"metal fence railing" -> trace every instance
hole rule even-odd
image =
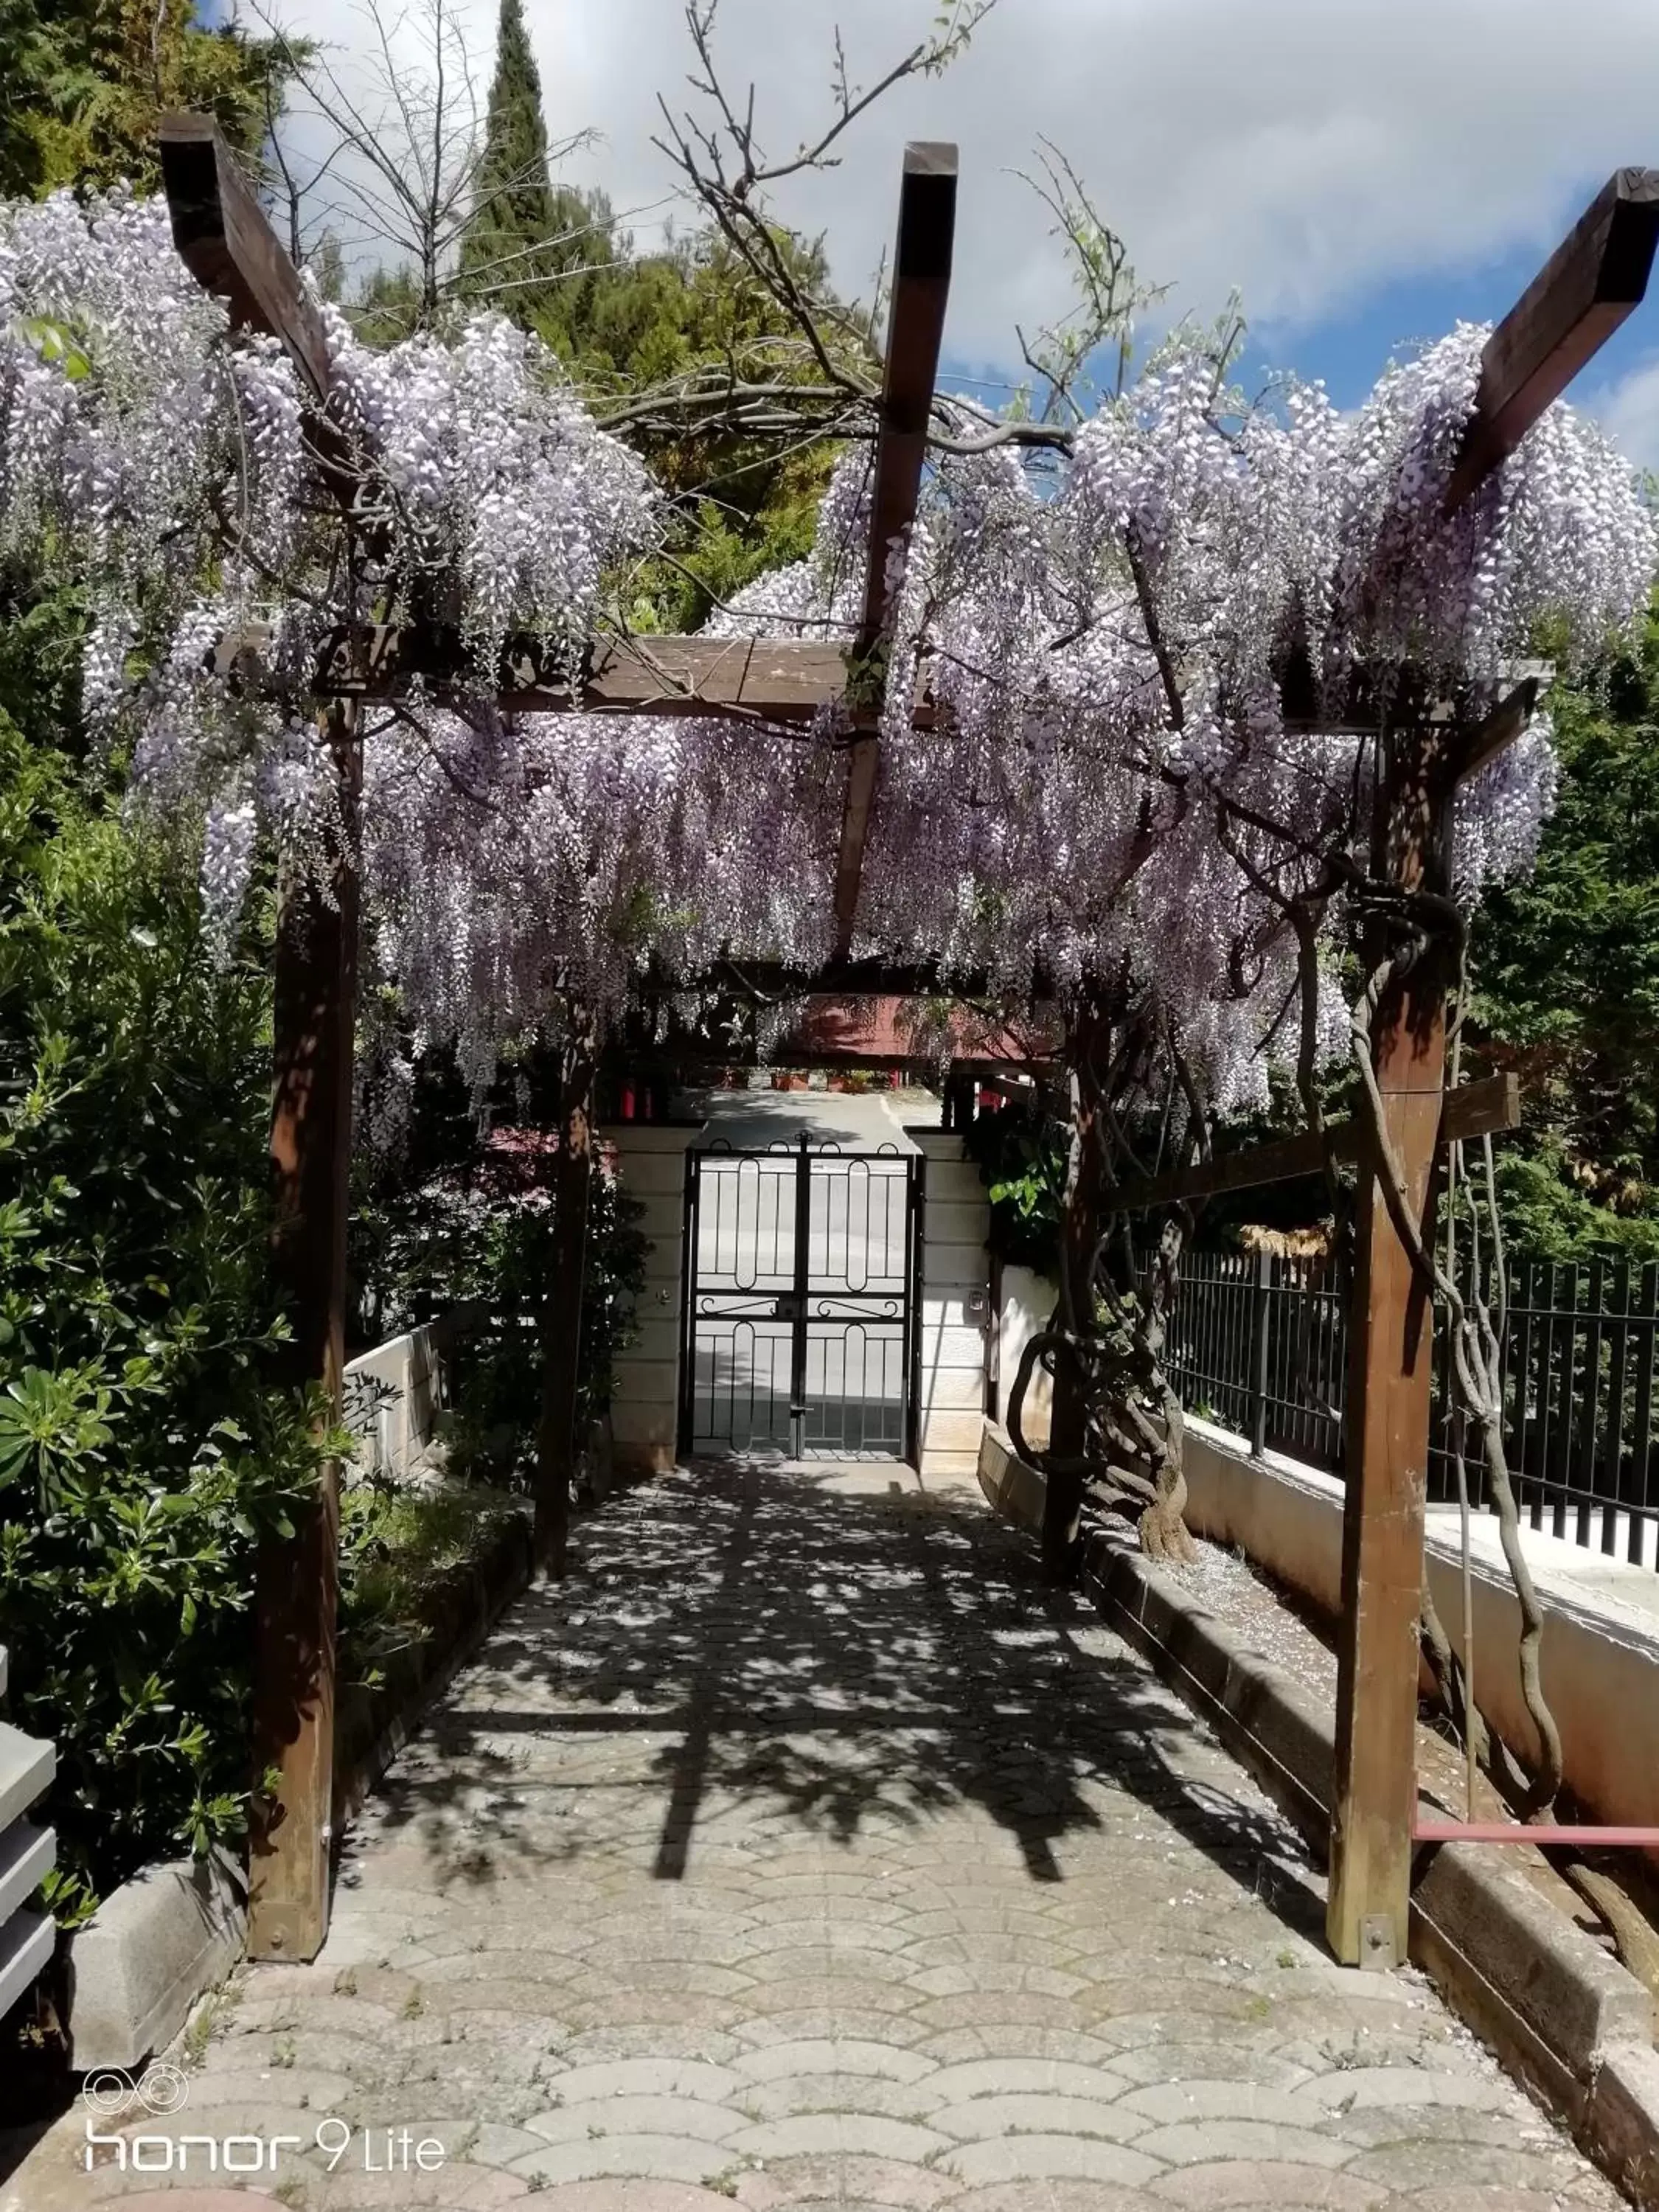
[[[1577,1264],[1512,1261],[1505,1355],[1505,1453],[1522,1511],[1532,1526],[1601,1553],[1659,1567],[1659,1448],[1656,1448],[1656,1342],[1659,1338],[1659,1264],[1597,1259]],[[1348,1338],[1346,1307],[1322,1263],[1256,1255],[1198,1253],[1185,1256],[1170,1328],[1166,1364],[1185,1404],[1249,1437],[1255,1450],[1273,1450],[1340,1474]],[[1437,1503],[1456,1498],[1444,1327],[1436,1328],[1434,1411],[1428,1494]],[[1473,1500],[1488,1503],[1479,1460],[1466,1462]]]

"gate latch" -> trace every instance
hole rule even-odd
[[[775,1301],[773,1319],[781,1322],[793,1322],[799,1318],[799,1309],[797,1296],[793,1293],[782,1293],[777,1295]]]

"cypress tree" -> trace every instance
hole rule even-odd
[[[565,270],[582,265],[587,240],[563,236],[585,224],[587,211],[580,195],[551,185],[539,76],[526,26],[521,0],[501,0],[495,66],[489,100],[485,139],[475,181],[473,211],[461,240],[460,266],[466,289],[478,298],[488,298],[522,325],[544,329],[561,323],[554,280]]]

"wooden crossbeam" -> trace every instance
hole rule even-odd
[[[1329,1127],[1322,1136],[1311,1133],[1221,1157],[1204,1164],[1132,1182],[1103,1200],[1102,1214],[1142,1211],[1322,1174],[1327,1159],[1351,1163],[1358,1156],[1358,1125],[1345,1121]],[[1520,1082],[1507,1072],[1445,1092],[1437,1139],[1442,1146],[1520,1126]]]
[[[1659,238],[1659,170],[1626,167],[1617,170],[1486,343],[1474,413],[1445,496],[1445,512],[1453,513],[1515,449],[1534,422],[1644,297]]]
[[[847,680],[846,647],[821,639],[732,639],[702,635],[647,635],[599,641],[590,650],[574,688],[566,656],[541,639],[519,635],[509,637],[501,659],[495,696],[504,711],[610,714],[678,717],[724,714],[771,722],[802,723],[844,695]],[[438,696],[477,696],[461,633],[451,627],[378,625],[336,632],[325,647],[314,680],[319,693],[383,704],[404,695],[417,679]],[[234,657],[238,641],[227,639],[222,648]]]
[[[951,999],[965,1004],[995,1000],[1006,994],[984,971],[945,972],[936,962],[896,962],[878,958],[852,959],[838,956],[814,968],[798,967],[781,961],[750,958],[722,960],[700,973],[677,976],[652,966],[637,987],[644,996],[699,993],[750,998],[762,1002],[817,996],[846,999],[896,997]],[[1030,972],[1029,994],[1031,1003],[1052,1002],[1056,995],[1051,975],[1040,961]]]
[[[590,647],[574,692],[562,652],[534,635],[515,632],[506,640],[492,695],[504,711],[609,714],[620,716],[728,716],[736,722],[799,724],[847,697],[850,649],[828,639],[803,637],[740,639],[666,633],[599,639]],[[441,702],[477,699],[480,688],[459,629],[441,624],[386,624],[336,629],[322,649],[312,681],[319,702],[334,697],[382,705],[405,696],[417,683]],[[1530,673],[1459,741],[1455,781],[1474,774],[1523,729],[1549,672],[1538,663],[1541,673]],[[1363,708],[1354,714],[1285,718],[1287,735],[1376,734],[1378,714]],[[212,663],[220,672],[232,672],[246,654],[264,650],[269,631],[256,624],[218,639]],[[924,665],[913,710],[913,726],[925,730],[939,726]]]
[[[951,264],[957,192],[957,151],[953,144],[914,143],[905,149],[878,435],[875,453],[872,526],[862,621],[853,663],[878,678],[891,636],[893,553],[914,524],[925,459],[927,434],[939,358]],[[877,778],[878,747],[874,735],[863,735],[852,746],[834,890],[837,951],[845,956],[850,947]]]
[[[164,114],[158,132],[163,179],[176,248],[203,289],[228,301],[233,325],[273,334],[280,340],[314,406],[325,404],[330,386],[330,357],[322,318],[212,117],[191,112]]]
[[[1448,749],[1448,769],[1455,785],[1466,782],[1480,773],[1523,734],[1534,713],[1547,677],[1543,673],[1528,675],[1502,697],[1481,721],[1455,734]]]

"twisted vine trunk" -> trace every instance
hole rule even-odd
[[[564,1073],[559,1152],[556,1176],[553,1253],[550,1280],[544,1288],[541,1319],[543,1387],[537,1437],[537,1472],[533,1541],[537,1560],[555,1578],[562,1577],[567,1565],[571,1497],[575,1471],[586,1250],[593,1153],[592,1117],[595,1054],[592,1030],[580,1010]]]
[[[1194,1551],[1185,1522],[1182,1409],[1162,1366],[1168,1319],[1190,1219],[1184,1212],[1165,1223],[1145,1285],[1137,1282],[1126,1218],[1108,1214],[1114,1152],[1124,1150],[1113,1115],[1113,1088],[1131,1092],[1142,1076],[1152,1036],[1135,1017],[1115,1025],[1096,998],[1085,997],[1074,1016],[1070,1039],[1073,1113],[1061,1244],[1059,1304],[1049,1327],[1027,1346],[1009,1402],[1009,1425],[1018,1451],[1045,1474],[1042,1565],[1049,1579],[1069,1581],[1076,1572],[1085,1501],[1134,1514],[1146,1552],[1160,1559],[1189,1560]],[[1022,1426],[1024,1396],[1039,1358],[1054,1378],[1050,1438],[1047,1450],[1033,1452]]]

